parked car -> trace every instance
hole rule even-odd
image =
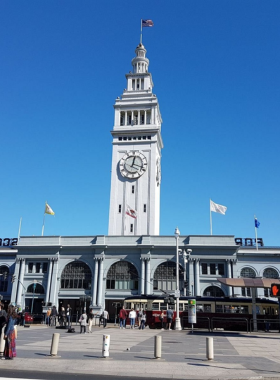
[[[29,312],[25,312],[25,318],[24,316],[25,322],[26,323],[32,323],[33,321],[33,317]]]

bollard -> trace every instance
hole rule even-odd
[[[60,335],[59,333],[54,333],[52,339],[50,354],[52,356],[57,356],[58,348],[59,339]]]
[[[2,331],[0,339],[0,356],[3,356],[4,354],[5,344],[4,335],[4,331],[6,326],[5,324],[2,328]]]
[[[157,358],[161,358],[162,342],[162,337],[160,336],[155,336],[154,347],[154,357]]]
[[[110,335],[103,335],[103,341],[102,354],[104,358],[109,357],[109,353],[110,341]]]
[[[214,358],[214,353],[213,338],[211,337],[207,337],[206,340],[206,356],[208,360],[213,360]]]

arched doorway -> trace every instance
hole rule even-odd
[[[109,313],[110,319],[115,319],[118,314],[121,307],[123,303],[124,295],[126,296],[137,293],[138,290],[139,278],[138,272],[135,266],[131,263],[127,261],[119,261],[111,265],[107,273],[106,280],[106,291],[110,293],[109,299],[106,299],[105,303],[105,307]],[[111,297],[115,295],[115,299]]]
[[[28,286],[26,291],[25,300],[25,310],[33,314],[42,314],[43,307],[43,303],[45,298],[45,292],[44,287],[40,284],[36,282],[34,282]]]
[[[60,280],[59,299],[59,310],[60,312],[62,305],[66,310],[68,303],[72,310],[72,316],[77,315],[82,313],[85,308],[87,311],[91,302],[92,272],[89,266],[85,262],[81,261],[74,261],[67,264],[63,270],[61,274]]]

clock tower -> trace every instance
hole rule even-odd
[[[132,60],[132,71],[126,74],[127,87],[123,92],[122,96],[117,98],[114,107],[115,111],[114,126],[111,132],[113,139],[111,185],[109,220],[109,235],[159,235],[160,207],[161,163],[161,150],[163,146],[161,135],[161,126],[162,120],[156,95],[152,93],[153,86],[152,75],[148,72],[149,61],[146,57],[146,50],[141,42],[135,50],[136,56]]]

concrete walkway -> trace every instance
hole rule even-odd
[[[148,377],[155,377],[177,379],[280,379],[280,334],[241,334],[196,332],[192,333],[186,330],[180,331],[142,330],[132,329],[121,330],[112,325],[105,329],[94,326],[92,334],[70,334],[65,331],[43,326],[32,326],[28,328],[19,327],[17,343],[17,350],[18,356],[14,361],[0,360],[0,368],[54,372],[112,375]],[[55,331],[61,333],[59,344],[58,358],[49,357],[52,335]],[[110,358],[102,358],[102,340],[105,333],[111,335]],[[209,362],[206,358],[206,336],[212,336],[214,340],[214,360]],[[154,338],[156,334],[162,336],[162,359],[154,359]],[[75,331],[79,331],[78,325]]]

